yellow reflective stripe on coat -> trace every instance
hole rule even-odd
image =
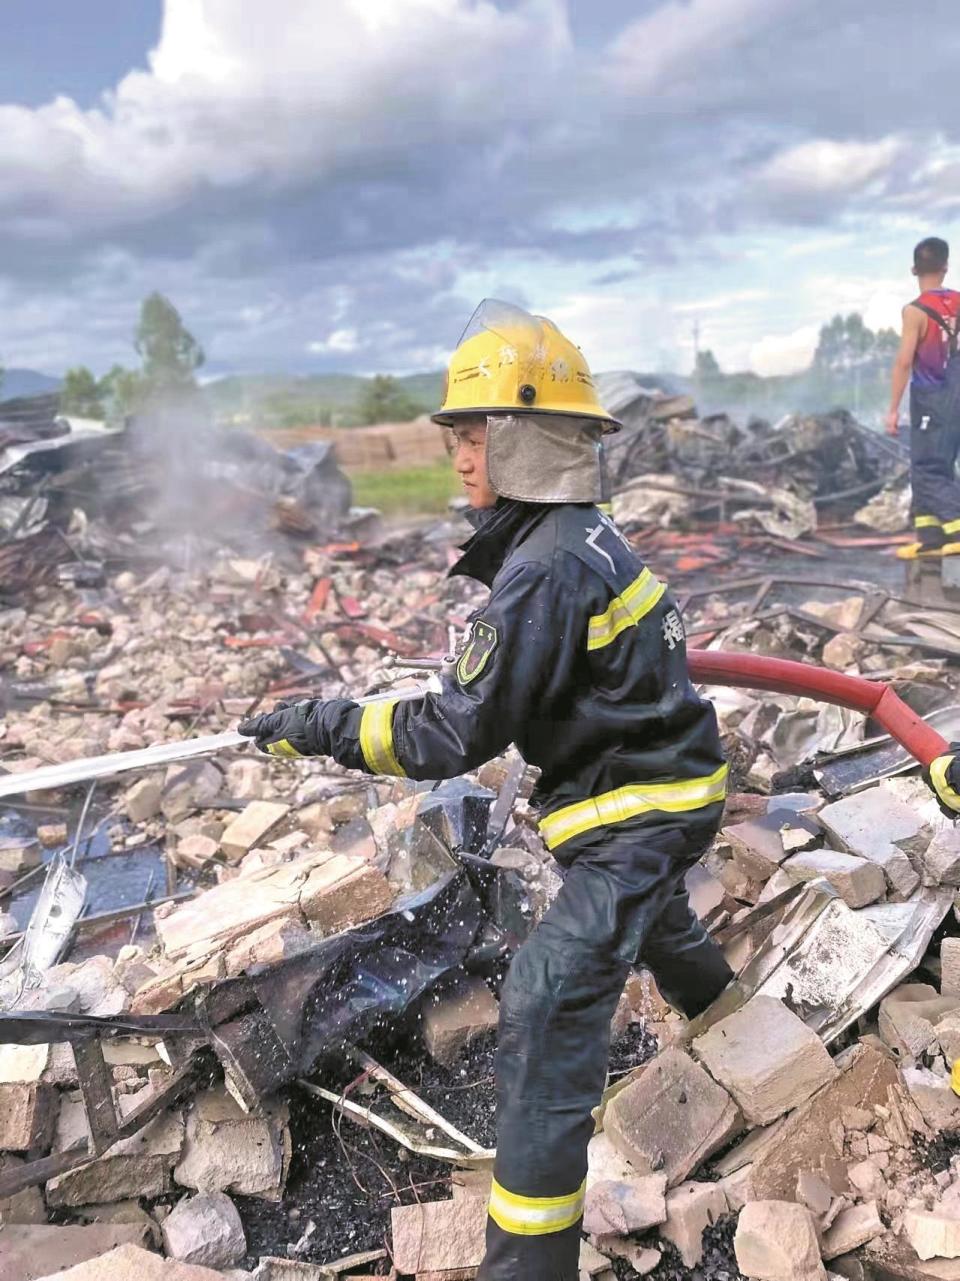
[[[631,784],[562,808],[540,820],[539,827],[548,847],[553,850],[563,843],[592,829],[623,822],[650,812],[677,813],[691,811],[725,800],[728,767],[725,763],[711,775],[677,782]]]
[[[942,527],[944,534],[951,535],[960,532],[960,518],[952,521],[944,523]]]
[[[273,756],[287,758],[301,758],[303,754],[296,749],[287,739],[283,739],[266,745],[266,751]]]
[[[945,804],[960,813],[960,795],[952,788],[947,780],[947,770],[955,758],[953,755],[945,755],[935,759],[930,766],[930,776],[936,793]]]
[[[604,613],[589,619],[587,650],[594,650],[608,645],[627,627],[635,625],[657,604],[666,589],[666,585],[658,580],[647,568],[619,596],[615,596]]]
[[[491,1218],[503,1231],[516,1235],[547,1235],[565,1230],[575,1225],[583,1215],[586,1185],[586,1179],[578,1190],[568,1195],[556,1197],[524,1197],[509,1192],[493,1179],[488,1211]]]
[[[373,773],[406,777],[405,772],[396,757],[393,740],[393,716],[398,700],[393,699],[365,705],[363,709],[360,728],[360,746],[367,766]]]
[[[914,517],[914,527],[920,529],[920,528],[941,527],[941,521],[936,517],[931,515],[918,515]]]

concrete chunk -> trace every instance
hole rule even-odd
[[[819,1174],[808,1170],[802,1170],[798,1173],[796,1201],[807,1206],[814,1216],[822,1216],[828,1212],[834,1199],[831,1188]]]
[[[853,1277],[854,1281],[960,1281],[960,1260],[937,1259],[926,1262],[920,1261],[915,1251],[905,1237],[888,1233],[863,1246],[862,1255],[864,1272],[859,1276],[848,1269],[846,1258],[835,1260],[833,1267],[842,1272],[844,1277]]]
[[[163,788],[160,780],[152,775],[140,779],[125,792],[122,803],[127,818],[134,824],[141,824],[156,816],[159,812]]]
[[[923,826],[923,819],[915,809],[881,784],[844,798],[820,810],[818,817],[823,826],[850,852],[876,863],[883,868],[891,888],[906,899],[917,887],[921,880],[898,842],[911,840],[919,834]]]
[[[91,1162],[50,1179],[46,1186],[47,1203],[52,1207],[78,1206],[125,1200],[131,1198],[160,1196],[172,1190],[171,1172],[184,1144],[184,1126],[181,1112],[164,1112],[138,1133],[117,1143]],[[63,1096],[57,1123],[55,1151],[66,1152],[79,1142],[88,1142],[89,1134],[85,1108],[80,1094]],[[148,1085],[138,1092],[119,1096],[118,1107],[122,1117],[128,1115],[152,1095],[152,1087]]]
[[[224,1281],[224,1272],[162,1258],[156,1254],[133,1245],[125,1245],[52,1276],[38,1278],[38,1281]]]
[[[581,1244],[578,1266],[581,1281],[590,1281],[590,1278],[599,1277],[602,1281],[610,1267],[610,1257],[603,1254],[589,1241],[583,1240]]]
[[[858,1045],[844,1058],[840,1075],[794,1112],[790,1113],[772,1133],[772,1138],[754,1157],[752,1167],[753,1194],[760,1200],[789,1200],[796,1195],[797,1171],[810,1170],[821,1174],[837,1196],[847,1191],[846,1163],[843,1159],[843,1132],[833,1125],[846,1108],[855,1106],[867,1109],[887,1104],[890,1089],[898,1085],[900,1077],[895,1063],[887,1056],[865,1045]]]
[[[392,1210],[393,1259],[397,1272],[412,1274],[479,1267],[485,1250],[486,1204],[480,1197],[453,1201],[443,1201],[396,1207]]]
[[[41,849],[38,841],[34,839],[24,840],[14,840],[12,842],[0,845],[0,872],[8,873],[14,877],[19,877],[28,871],[40,866],[42,859]]]
[[[824,1235],[821,1246],[823,1258],[829,1261],[859,1248],[884,1233],[885,1227],[879,1216],[877,1201],[871,1201],[864,1204],[854,1206],[840,1212],[832,1225]]]
[[[926,1068],[906,1067],[902,1071],[903,1080],[913,1102],[919,1110],[925,1123],[937,1133],[960,1129],[960,1098],[953,1091],[949,1081]]]
[[[957,1010],[960,1000],[955,997],[941,997],[931,985],[913,983],[901,985],[881,1001],[878,1019],[879,1034],[887,1045],[907,1057],[917,1058],[936,1040],[936,1025],[945,1014]]]
[[[63,1226],[6,1224],[0,1232],[0,1281],[34,1281],[56,1273],[57,1277],[70,1275],[63,1270],[93,1259],[92,1267],[97,1267],[102,1261],[101,1256],[124,1243],[142,1244],[146,1239],[145,1228],[134,1225],[119,1225]],[[89,1273],[100,1281],[113,1281],[108,1272]]]
[[[722,828],[722,836],[730,845],[734,859],[747,876],[755,880],[766,881],[776,872],[787,856],[782,840],[780,830],[785,816],[781,814],[771,813]]]
[[[954,937],[945,937],[941,944],[941,996],[956,996],[960,999],[960,938]]]
[[[0,1150],[18,1152],[49,1152],[57,1121],[58,1101],[56,1091],[52,1086],[35,1081],[31,1082],[13,1082],[0,1085]]]
[[[671,1190],[666,1197],[666,1221],[660,1229],[660,1236],[675,1245],[686,1268],[694,1268],[701,1262],[703,1254],[703,1232],[729,1211],[723,1187],[716,1183],[688,1182]]]
[[[206,1192],[223,1191],[275,1200],[280,1198],[285,1177],[289,1144],[286,1109],[278,1107],[268,1110],[264,1116],[248,1116],[221,1086],[198,1095],[187,1116],[186,1139],[181,1160],[174,1170],[174,1179],[182,1186]]]
[[[386,878],[378,869],[355,854],[334,854],[311,871],[301,896],[300,907],[307,920],[324,935],[330,935],[372,919],[389,909],[396,894]]]
[[[743,1122],[731,1096],[682,1050],[669,1048],[650,1062],[640,1079],[630,1084],[608,1104],[604,1128],[615,1148],[630,1162],[639,1174],[666,1173],[668,1187],[683,1182],[705,1159],[736,1135]]]
[[[935,1211],[907,1209],[903,1217],[903,1233],[921,1260],[925,1261],[937,1258],[950,1259],[960,1258],[960,1219]]]
[[[305,927],[290,919],[279,918],[251,931],[230,947],[225,958],[225,969],[228,976],[236,975],[258,966],[274,964],[306,951],[317,943],[317,936]]]
[[[636,1171],[614,1146],[608,1134],[602,1131],[589,1141],[587,1154],[588,1158],[587,1191],[597,1184],[607,1181],[619,1182],[627,1181],[636,1176]]]
[[[288,804],[261,800],[256,800],[249,803],[240,814],[236,816],[224,831],[220,841],[221,850],[229,862],[238,862],[286,817],[290,808]]]
[[[960,831],[951,824],[936,833],[930,843],[920,857],[922,884],[929,886],[945,885],[955,887],[960,885]]]
[[[803,1103],[818,1089],[836,1078],[838,1071],[818,1036],[779,1001],[771,997],[755,996],[739,1010],[716,1024],[693,1043],[694,1051],[715,1079],[730,1091],[750,1123],[763,1126]]]
[[[597,1235],[616,1233],[623,1235],[641,1232],[665,1222],[667,1215],[665,1174],[619,1180],[604,1180],[588,1186],[584,1217],[584,1231]]]
[[[813,1218],[807,1208],[791,1202],[758,1201],[747,1204],[741,1213],[734,1241],[735,1254],[739,1268],[745,1275],[758,1281],[825,1281],[826,1274],[822,1261]]]
[[[479,1036],[497,1027],[499,1012],[498,1003],[483,979],[467,976],[440,994],[428,993],[421,1014],[423,1038],[428,1052],[437,1061],[450,1067],[470,1042]]]
[[[225,1268],[239,1262],[246,1254],[246,1238],[238,1212],[229,1197],[220,1192],[199,1194],[179,1202],[163,1221],[161,1228],[165,1251],[171,1257],[190,1264],[197,1264],[213,1268]]]
[[[620,1236],[607,1235],[594,1238],[594,1243],[599,1251],[607,1255],[625,1259],[639,1276],[643,1277],[656,1268],[662,1257],[662,1252],[654,1248],[644,1246]]]
[[[788,859],[783,866],[783,871],[794,881],[806,881],[821,877],[825,878],[850,907],[856,909],[874,902],[883,896],[886,890],[886,879],[882,869],[876,864],[859,857],[827,849],[820,849],[798,854]]]

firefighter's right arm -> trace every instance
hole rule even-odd
[[[373,773],[428,779],[456,777],[502,752],[534,717],[543,716],[556,691],[568,688],[586,630],[586,615],[578,594],[557,583],[549,567],[536,563],[520,563],[505,574],[481,614],[474,621],[469,642],[452,676],[445,678],[442,691],[407,701],[386,700],[362,706],[349,699],[307,700],[244,723],[239,731],[254,738],[261,750],[280,756],[329,755],[346,767]]]
[[[895,436],[898,428],[900,405],[911,376],[916,350],[926,323],[926,316],[917,308],[910,304],[903,308],[903,324],[900,345],[892,367],[891,380],[891,400],[885,423],[888,434]]]

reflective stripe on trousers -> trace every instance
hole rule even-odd
[[[713,838],[723,809],[717,805],[696,819],[667,816],[631,831],[608,832],[574,856],[557,900],[515,958],[502,992],[497,1067],[497,1155],[487,1232],[487,1252],[479,1277],[488,1281],[577,1281],[582,1205],[588,1144],[595,1128],[591,1112],[599,1100],[607,1077],[610,1023],[631,964],[639,959],[651,969],[666,999],[691,1017],[707,1006],[731,979],[729,967],[690,909],[683,881],[685,872]]]

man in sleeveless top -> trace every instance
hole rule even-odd
[[[920,242],[914,250],[913,274],[918,278],[920,295],[904,307],[901,344],[893,366],[891,399],[886,421],[887,432],[897,435],[900,403],[909,381],[910,391],[910,437],[913,522],[917,541],[897,551],[902,559],[960,553],[960,487],[955,470],[960,446],[960,362],[957,358],[957,332],[960,292],[944,288],[949,252],[947,242],[934,236]]]
[[[699,696],[689,680],[682,620],[671,594],[597,505],[601,499],[600,436],[619,426],[601,406],[587,364],[579,350],[549,320],[488,299],[476,312],[451,360],[444,403],[434,419],[448,430],[453,460],[473,511],[475,531],[452,573],[472,576],[490,589],[488,601],[474,616],[465,648],[437,694],[360,706],[349,699],[311,700],[255,718],[239,728],[277,756],[330,755],[350,769],[436,780],[471,771],[513,743],[541,773],[533,795],[543,839],[566,874],[558,897],[513,961],[501,994],[497,1070],[497,1150],[480,1281],[577,1281],[589,1141],[607,1072],[611,1020],[631,965],[642,963],[652,971],[664,996],[690,1018],[709,1006],[733,976],[723,956],[689,906],[684,875],[714,839],[722,813],[727,772],[713,706]]]

